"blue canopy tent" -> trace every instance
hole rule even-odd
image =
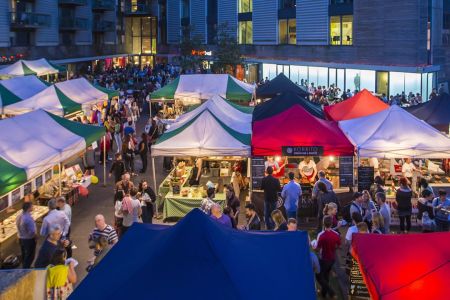
[[[177,224],[173,226],[159,226],[144,224],[134,224],[93,271],[82,282],[69,298],[74,299],[223,299],[286,299],[292,297],[300,297],[304,299],[316,299],[313,273],[310,258],[306,232],[245,232],[227,228],[211,219],[196,208]]]
[[[446,93],[442,93],[431,100],[427,102],[417,105],[405,108],[408,112],[414,115],[418,118],[426,122],[440,131],[449,132],[450,118],[450,95]]]

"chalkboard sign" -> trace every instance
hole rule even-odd
[[[261,187],[262,179],[264,178],[265,174],[265,161],[264,157],[253,157],[251,162],[252,178],[252,188],[257,190],[262,188]]]
[[[374,167],[358,167],[358,191],[361,192],[364,190],[370,190],[371,187],[374,182]]]
[[[349,294],[350,298],[365,299],[370,299],[370,295],[367,288],[360,270],[358,262],[352,257],[351,261],[350,272],[350,277]]]
[[[353,186],[354,176],[354,170],[353,157],[349,156],[351,157],[339,157],[339,175],[340,187],[351,187]]]
[[[285,156],[322,156],[323,154],[323,147],[321,146],[282,146],[282,155]]]

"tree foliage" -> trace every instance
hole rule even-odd
[[[216,52],[215,50],[214,56],[216,59],[214,63],[214,67],[216,72],[223,73],[230,73],[235,75],[236,66],[243,63],[242,55],[236,38],[230,35],[231,30],[227,23],[223,23],[218,26],[217,31]]]
[[[179,60],[180,66],[185,70],[198,68],[196,67],[199,66],[201,59],[196,55],[194,53],[199,51],[202,47],[201,38],[197,35],[192,36],[193,28],[192,26],[188,26],[183,28],[183,32],[180,45],[180,56]]]

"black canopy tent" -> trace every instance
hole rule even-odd
[[[254,108],[252,120],[253,122],[265,119],[278,114],[288,109],[297,104],[301,106],[307,111],[316,117],[324,119],[324,113],[321,105],[313,103],[305,98],[293,92],[288,91],[282,93],[275,97],[258,105]]]
[[[256,97],[260,99],[272,98],[283,92],[289,91],[293,93],[297,94],[303,97],[308,97],[309,93],[299,86],[294,83],[287,77],[283,73],[279,73],[275,78],[264,84],[256,89]]]
[[[412,114],[418,118],[426,122],[437,129],[449,133],[450,117],[450,95],[446,93],[442,93],[431,100],[422,104],[405,108],[408,112]]]

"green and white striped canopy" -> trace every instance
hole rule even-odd
[[[4,114],[17,115],[39,109],[47,111],[59,116],[65,116],[81,110],[85,111],[89,111],[92,105],[102,102],[108,99],[108,94],[95,87],[84,78],[81,78],[60,82],[50,86],[36,95],[22,101],[4,107]]]
[[[20,60],[11,65],[5,67],[0,70],[0,77],[7,77],[5,78],[11,77],[31,75],[44,76],[44,75],[55,74],[65,71],[63,67],[55,65],[51,63],[47,60],[43,58],[35,60]]]
[[[190,75],[181,75],[171,83],[156,91],[151,96],[151,100],[181,100],[187,103],[193,103],[209,99],[214,96],[218,95],[229,100],[250,101],[253,97],[255,90],[254,86],[243,82],[227,74],[192,74]]]
[[[0,107],[2,107],[16,103],[33,96],[37,94],[47,88],[50,84],[44,81],[33,75],[29,76],[16,77],[6,80],[0,80]]]
[[[154,156],[250,156],[250,146],[251,134],[241,133],[233,129],[228,126],[212,113],[209,109],[205,109],[190,120],[179,126],[174,122],[175,129],[170,129],[162,135],[152,147],[151,154]]]
[[[100,139],[105,133],[104,127],[87,125],[71,121],[51,114],[42,110],[38,110],[22,115],[0,121],[0,196],[4,195],[20,186],[55,165],[76,155],[85,150],[87,146]]]

